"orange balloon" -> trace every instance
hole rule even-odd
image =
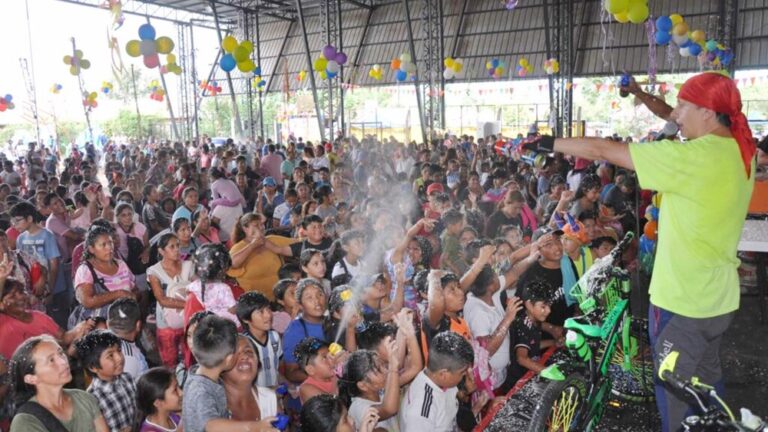
[[[651,221],[647,222],[644,228],[644,233],[647,238],[653,241],[657,240],[657,236],[658,226],[656,221]]]
[[[392,70],[399,70],[399,69],[401,65],[401,61],[398,59],[393,59],[390,65]]]

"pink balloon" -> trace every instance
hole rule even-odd
[[[149,68],[154,68],[159,66],[160,62],[159,56],[156,54],[155,54],[148,56],[144,56],[143,60],[146,67]]]
[[[164,66],[161,66],[160,70],[162,74],[166,74],[168,71],[167,66],[163,65]]]

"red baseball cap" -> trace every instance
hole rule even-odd
[[[427,196],[428,196],[435,192],[443,193],[444,192],[444,188],[442,184],[440,183],[432,183],[427,187],[426,192]]]

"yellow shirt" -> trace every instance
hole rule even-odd
[[[283,262],[281,256],[264,248],[263,248],[259,250],[251,253],[241,267],[233,267],[226,273],[230,276],[236,278],[238,283],[246,292],[251,291],[257,291],[263,294],[270,300],[274,300],[272,288],[278,281],[278,271]],[[298,239],[270,235],[265,238],[276,246],[287,246],[299,240]],[[247,242],[244,240],[234,244],[230,250],[230,254],[234,254],[243,249],[247,246]]]
[[[630,144],[629,148],[641,187],[664,193],[660,208],[657,249],[650,289],[652,304],[680,315],[692,318],[710,318],[738,310],[740,297],[737,269],[740,263],[736,255],[739,241],[754,183],[754,176],[747,178],[737,142],[732,138],[708,135],[683,143],[665,140],[660,142]],[[756,170],[753,161],[752,174]]]

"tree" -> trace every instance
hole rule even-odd
[[[154,115],[141,115],[141,131],[139,128],[139,122],[136,113],[129,109],[122,109],[114,119],[105,122],[103,126],[106,136],[115,137],[137,138],[141,137],[146,139],[149,136],[167,136],[169,135],[163,119]]]

